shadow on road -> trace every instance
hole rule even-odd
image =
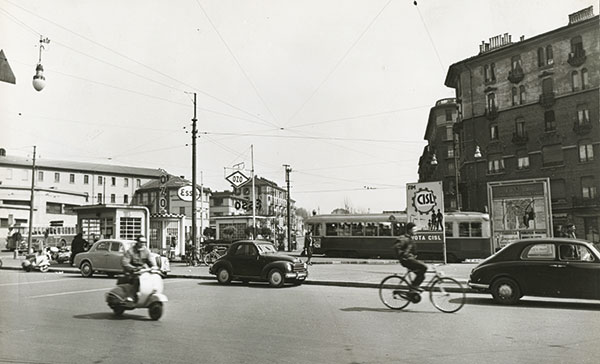
[[[377,312],[396,313],[401,312],[405,313],[434,314],[438,312],[412,310],[412,308],[408,307],[401,310],[395,310],[387,308],[360,307],[349,307],[340,309],[341,311],[348,312]]]
[[[251,282],[245,283],[237,281],[233,281],[228,285],[222,285],[214,280],[210,282],[201,282],[197,283],[198,285],[219,286],[228,287],[226,286],[233,287],[244,287],[260,289],[284,289],[298,287],[292,284],[285,284],[283,287],[277,288],[270,287],[268,283],[264,282]]]
[[[557,301],[546,301],[526,299],[522,299],[516,304],[511,306],[496,304],[492,298],[471,298],[467,297],[466,305],[472,305],[489,306],[499,308],[508,307],[531,308],[554,309],[584,310],[591,311],[600,311],[600,302],[579,302]]]
[[[75,315],[72,317],[79,319],[105,320],[120,320],[131,319],[143,321],[148,321],[152,320],[148,316],[124,313],[122,316],[118,316],[111,312],[101,312],[97,313],[93,313],[87,314]]]

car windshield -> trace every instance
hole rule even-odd
[[[272,244],[257,244],[258,249],[261,254],[273,254],[277,253],[277,252]]]

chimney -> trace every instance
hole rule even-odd
[[[521,34],[520,41],[524,41],[525,37],[526,36],[522,35]]]

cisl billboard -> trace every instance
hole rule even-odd
[[[443,188],[441,180],[436,182],[410,183],[406,184],[407,198],[407,221],[412,222],[416,225],[417,231],[414,238],[417,242],[422,241],[430,243],[438,243],[443,245],[444,261],[446,263],[446,250],[444,228],[444,209]]]

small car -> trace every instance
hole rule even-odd
[[[271,242],[260,240],[241,240],[231,244],[226,254],[217,260],[209,269],[209,273],[215,275],[219,283],[223,284],[227,284],[234,280],[239,280],[243,282],[254,281],[267,281],[271,287],[282,287],[287,281],[296,285],[302,284],[308,276],[308,271],[307,264],[297,258],[286,255],[279,254]]]
[[[94,243],[88,251],[79,253],[74,258],[74,266],[79,267],[82,277],[91,277],[95,273],[105,273],[110,276],[123,273],[121,265],[121,261],[124,254],[129,248],[135,244],[136,241],[119,239],[103,239]],[[165,276],[170,270],[170,264],[167,258],[159,255],[155,253],[151,253],[151,259],[155,259],[157,265]]]
[[[600,299],[600,253],[593,244],[583,240],[562,238],[537,238],[518,240],[511,243],[493,255],[487,258],[472,270],[468,284],[471,288],[483,292],[491,293],[495,302],[503,304],[514,304],[523,296],[590,299]]]

